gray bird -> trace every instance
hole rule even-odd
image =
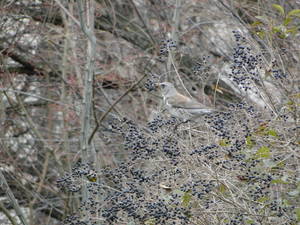
[[[165,105],[170,114],[176,117],[187,119],[190,119],[195,118],[199,116],[216,112],[216,110],[206,106],[191,98],[183,95],[178,92],[172,83],[166,82],[164,82],[159,84],[162,94]]]

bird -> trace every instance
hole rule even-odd
[[[184,95],[178,92],[172,83],[168,82],[163,82],[158,84],[161,90],[161,93],[163,97],[163,101],[166,107],[170,114],[176,117],[187,120],[193,119],[203,115],[210,114],[216,112],[216,110],[212,108],[206,106],[200,103],[196,100],[187,96]]]

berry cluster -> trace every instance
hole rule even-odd
[[[201,82],[204,82],[207,78],[208,80],[209,74],[210,76],[211,67],[212,66],[208,65],[208,59],[211,57],[207,56],[203,56],[202,59],[200,59],[192,69],[194,75],[197,75],[193,77],[195,77],[199,78],[195,80],[201,80]]]
[[[231,74],[229,74],[233,81],[241,88],[246,91],[252,88],[253,82],[260,82],[260,71],[262,68],[262,54],[254,54],[250,45],[248,45],[245,38],[239,32],[233,31],[237,47],[234,48],[233,58],[233,62],[231,68]]]
[[[57,180],[57,185],[59,188],[68,192],[79,192],[81,189],[82,185],[81,178],[85,177],[87,179],[92,182],[95,182],[97,179],[97,174],[95,170],[88,164],[83,164],[79,161],[72,169],[71,173],[67,173],[62,177]]]
[[[147,126],[153,133],[157,133],[159,129],[169,127],[167,128],[174,127],[176,125],[177,125],[182,122],[181,120],[173,116],[169,118],[165,119],[160,115],[157,115],[152,121],[148,122]]]
[[[159,83],[160,77],[159,75],[151,73],[149,77],[147,79],[144,85],[146,89],[150,92],[151,91],[153,91],[157,89],[157,84]]]
[[[160,50],[159,54],[160,60],[163,60],[163,57],[168,57],[170,51],[177,48],[177,46],[176,42],[170,39],[166,39],[168,40],[163,40],[161,41]]]

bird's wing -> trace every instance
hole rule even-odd
[[[193,109],[206,108],[205,106],[195,100],[183,95],[179,94],[175,95],[177,96],[168,97],[170,98],[166,99],[168,104],[172,105],[175,109],[176,108]]]

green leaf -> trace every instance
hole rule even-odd
[[[227,185],[226,187],[224,184],[220,184],[218,187],[218,190],[221,191],[219,192],[223,194],[228,191]]]
[[[187,193],[186,191],[182,197],[182,204],[184,207],[188,207],[190,203],[192,196],[190,192],[191,191],[187,191]]]
[[[271,155],[270,150],[268,147],[264,146],[260,148],[256,153],[257,154],[255,154],[258,159],[261,158],[270,158]]]
[[[270,166],[271,172],[276,172],[277,170],[277,172],[281,170],[285,167],[286,163],[281,161],[281,162],[276,163],[273,161],[271,161]]]
[[[298,31],[298,29],[295,25],[294,27],[292,27],[289,29],[287,29],[286,33],[290,33],[295,35]]]
[[[251,136],[247,136],[246,141],[246,146],[251,149],[252,147],[253,149],[254,144],[251,138]]]
[[[300,222],[300,208],[295,208],[295,212],[296,216],[298,222]]]
[[[280,5],[276,4],[272,4],[273,8],[274,8],[278,11],[279,11],[282,16],[284,16],[285,12],[284,13],[284,8]]]
[[[281,27],[279,26],[276,26],[272,27],[272,32],[274,33],[278,33],[282,31]]]
[[[300,93],[296,93],[290,96],[293,98],[297,98],[300,99]]]
[[[260,21],[256,21],[252,23],[251,26],[254,27],[258,26],[262,24],[264,24]]]
[[[289,11],[289,12],[287,16],[288,17],[295,16],[299,17],[300,15],[300,9],[296,9]]]
[[[230,145],[230,140],[226,139],[222,139],[219,141],[219,145],[223,147],[231,146]]]
[[[256,31],[256,34],[259,38],[264,39],[266,35],[266,32],[262,31],[258,31],[257,33]]]
[[[269,136],[278,137],[278,135],[276,131],[275,130],[271,130],[271,129],[267,131],[267,133]]]
[[[263,203],[269,200],[269,197],[265,196],[263,197],[262,197],[257,200],[258,202]]]
[[[271,184],[287,184],[289,183],[280,179],[275,179],[271,181]]]
[[[287,26],[292,20],[292,18],[290,17],[288,17],[284,19],[283,24],[285,26]]]
[[[156,224],[156,220],[153,218],[147,220],[143,223],[146,225],[155,225]]]
[[[282,39],[286,39],[288,36],[288,34],[284,33],[282,33],[277,36]]]

